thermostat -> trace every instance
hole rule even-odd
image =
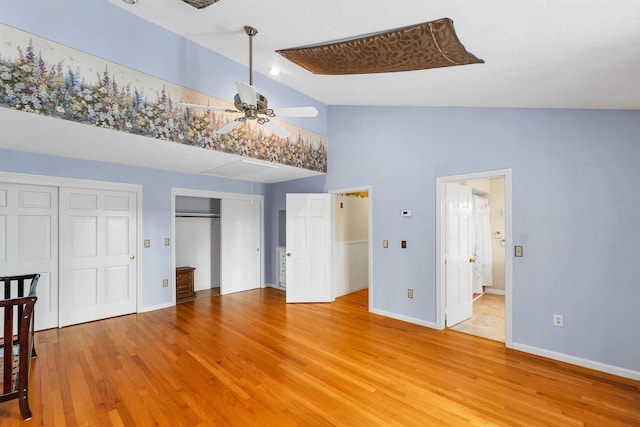
[[[411,210],[401,210],[401,216],[408,217],[412,215]]]

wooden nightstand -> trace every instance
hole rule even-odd
[[[176,299],[195,296],[197,294],[194,290],[194,274],[195,268],[186,266],[176,268]]]

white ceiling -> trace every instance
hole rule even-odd
[[[569,108],[606,109],[640,109],[640,1],[634,0],[363,0],[334,0],[312,1],[288,0],[222,0],[202,10],[196,9],[180,0],[138,0],[133,6],[121,0],[109,0],[114,4],[196,42],[237,62],[248,65],[248,42],[242,28],[245,24],[256,27],[260,31],[254,40],[254,69],[266,76],[273,65],[283,70],[275,79],[328,105],[372,105]],[[457,34],[468,51],[486,62],[479,64],[409,72],[350,76],[316,76],[281,57],[275,50],[338,40],[443,18],[452,18]]]

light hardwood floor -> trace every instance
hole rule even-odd
[[[506,349],[502,343],[448,330],[438,331],[368,313],[366,290],[342,297],[332,304],[285,305],[283,291],[269,288],[219,297],[197,299],[172,308],[37,333],[38,358],[34,360],[31,376],[30,399],[34,417],[23,425],[64,426],[255,426],[334,425],[355,426],[518,425],[593,426],[640,425],[640,383]],[[0,427],[21,425],[17,401],[0,403]]]

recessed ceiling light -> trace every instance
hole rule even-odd
[[[276,67],[271,67],[270,72],[270,73],[272,76],[276,76],[280,74],[280,69]]]

